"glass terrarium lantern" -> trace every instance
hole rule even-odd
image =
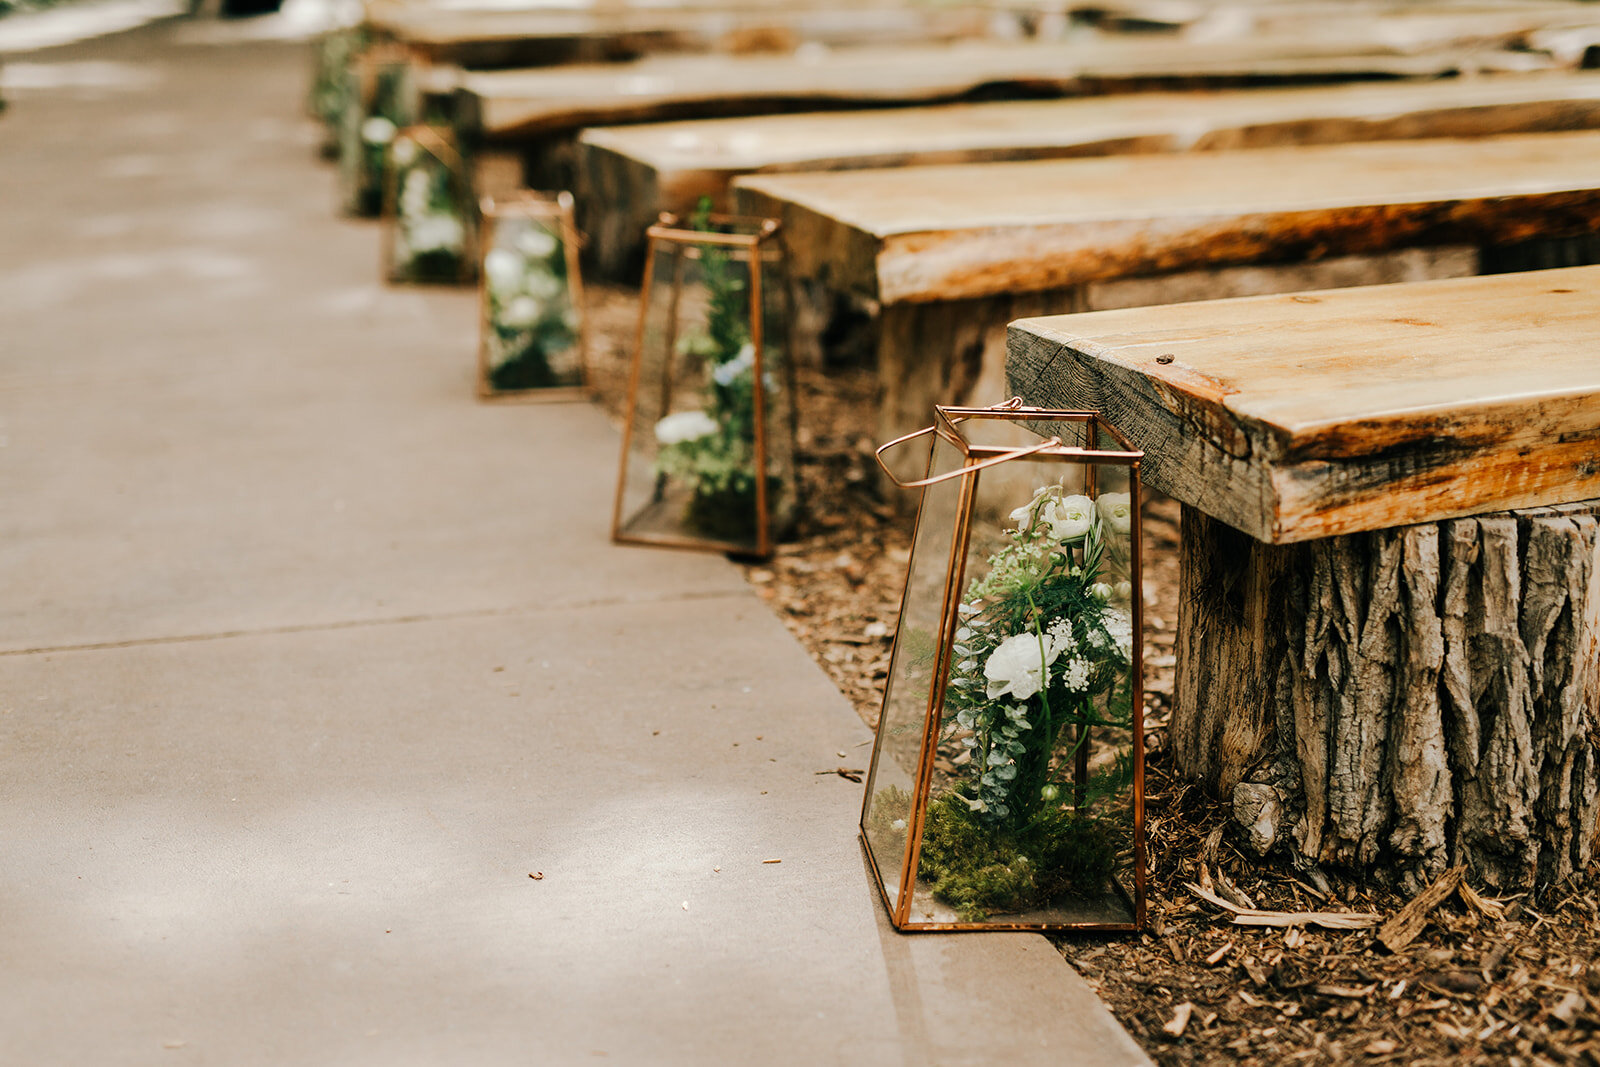
[[[860,828],[891,919],[899,930],[1132,930],[1145,925],[1145,883],[1139,486],[1140,454],[1094,414],[1027,408],[1015,400],[996,408],[937,408],[935,425],[879,449],[928,438],[927,478],[903,484],[923,491]]]
[[[393,282],[428,282],[461,283],[471,278],[475,265],[471,256],[469,226],[471,195],[465,169],[449,129],[444,127],[423,125],[398,128],[389,144],[384,215],[383,263],[386,277]]]
[[[572,195],[563,191],[552,198],[532,191],[508,197],[481,200],[483,258],[480,279],[479,395],[483,397],[566,398],[579,396],[585,383],[586,335]]]
[[[781,276],[783,261],[776,221],[714,216],[701,212],[685,226],[669,215],[650,228],[638,341],[631,370],[621,467],[613,517],[613,540],[707,549],[765,558],[795,512],[792,385],[784,352],[787,295]]]
[[[376,45],[355,54],[346,71],[347,87],[338,147],[340,197],[345,213],[368,217],[379,215],[383,205],[385,171],[390,145],[401,128],[410,124],[416,109],[410,67],[404,51],[392,46]]]

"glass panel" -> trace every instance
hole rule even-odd
[[[572,262],[559,211],[552,204],[547,214],[511,207],[490,212],[483,271],[485,323],[483,336],[485,385],[490,393],[583,385],[582,322],[573,291]]]
[[[349,69],[347,93],[354,106],[346,107],[339,151],[341,198],[345,212],[362,216],[376,216],[381,212],[387,150],[399,129],[410,122],[410,110],[407,98],[407,69],[405,63],[383,59],[370,53],[359,58]]]
[[[969,538],[959,582],[958,627],[953,635],[951,665],[938,727],[939,747],[921,847],[912,923],[1131,924],[1135,918],[1135,784],[1133,748],[1137,694],[1131,608],[1136,591],[1130,560],[1131,519],[1126,468],[1050,456],[1013,460],[977,474]],[[975,440],[1009,438],[1002,420],[972,420],[962,432]]]
[[[397,132],[390,148],[392,214],[388,240],[388,277],[395,282],[459,282],[468,276],[467,217],[461,161],[449,139],[448,132],[430,127],[410,127]]]
[[[955,479],[926,487],[921,504],[873,754],[862,827],[891,908],[897,900],[906,857],[908,824],[912,821],[914,793],[941,638],[941,620],[949,573],[951,548],[960,502],[961,480]],[[961,467],[963,452],[943,438],[936,438],[928,472],[936,474]]]
[[[731,246],[667,237],[652,241],[653,269],[644,297],[644,316],[631,409],[631,433],[622,493],[620,537],[761,553],[773,529],[762,530],[755,486],[764,477],[768,514],[784,514],[791,506],[790,391],[783,382],[782,324],[763,314],[759,353],[751,308],[752,255],[767,255],[750,245]],[[764,425],[758,427],[755,408],[757,387],[770,411]],[[757,470],[757,432],[769,456],[765,472]]]

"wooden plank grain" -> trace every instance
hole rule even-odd
[[[1590,233],[1600,218],[1600,135],[1582,132],[1465,140],[1310,146],[1252,151],[974,164],[907,170],[749,176],[735,181],[735,202],[775,213],[806,239],[790,242],[798,272],[820,267],[821,251],[846,244],[838,230],[864,235],[871,245],[871,261],[848,264],[850,282],[883,303],[949,300],[1013,292],[1054,290],[1098,280],[1273,260],[1286,261],[1425,244],[1506,242],[1531,236]]]
[[[722,202],[734,177],[746,174],[827,171],[1437,137],[1474,137],[1600,127],[1600,74],[1562,72],[1553,74],[1291,88],[1153,93],[700,120],[588,129],[579,136],[577,196],[605,266],[636,261],[642,231],[661,211],[684,211],[704,194]]]
[[[1147,451],[1146,476],[1152,485],[1264,542],[1282,543],[1600,497],[1600,267],[1581,268],[1104,312],[1021,321],[1010,327],[1010,386],[1032,403],[1099,408]]]

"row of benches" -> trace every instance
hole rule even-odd
[[[882,438],[922,425],[933,402],[988,403],[1013,393],[1040,405],[1098,409],[1147,449],[1145,480],[1186,505],[1175,748],[1185,769],[1229,796],[1260,848],[1289,845],[1320,859],[1371,864],[1415,883],[1460,859],[1490,884],[1525,885],[1562,876],[1588,863],[1600,799],[1600,407],[1600,346],[1593,269],[1473,278],[1504,265],[1590,261],[1600,197],[1600,74],[1558,73],[1247,90],[1233,84],[1560,66],[1582,57],[1595,14],[1575,4],[1488,11],[1371,8],[1357,27],[1263,3],[1253,36],[1227,39],[1121,38],[700,56],[674,55],[533,70],[426,72],[425,104],[451,116],[485,186],[493,175],[576,188],[595,270],[627,277],[648,218],[705,196],[784,221],[802,358],[831,359],[853,344],[879,367]],[[1046,93],[1063,99],[848,111],[986,93]],[[671,35],[633,38],[637,49],[709,47],[710,19]],[[735,18],[734,27],[783,23],[801,41],[808,11]],[[465,56],[412,29],[429,58]],[[1083,95],[1181,84],[1206,92]],[[707,114],[763,116],[616,126]],[[1019,315],[1084,313],[1011,326]]]

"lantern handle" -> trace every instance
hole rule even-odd
[[[1037,453],[1062,444],[1060,437],[1052,437],[1037,444],[1017,449],[936,476],[904,482],[889,468],[884,459],[884,454],[891,449],[925,435],[935,432],[936,427],[928,426],[882,445],[875,452],[875,457],[880,467],[893,483],[902,489],[921,488],[964,476],[972,472]]]

